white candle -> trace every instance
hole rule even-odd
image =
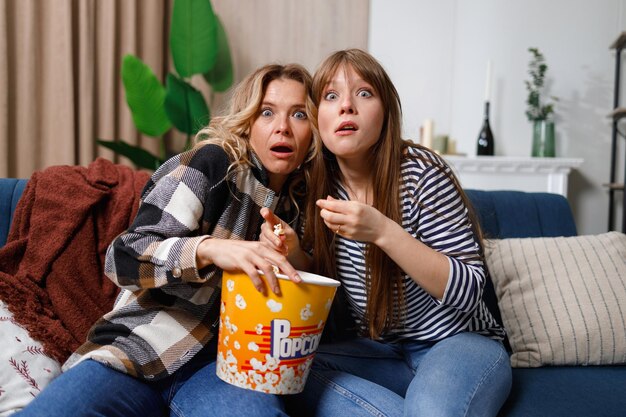
[[[430,148],[432,147],[432,143],[434,127],[434,121],[431,119],[426,119],[423,124],[422,127],[422,137],[421,144],[426,147]]]
[[[488,60],[487,65],[486,85],[485,86],[485,101],[490,101],[490,95],[491,75],[491,60]]]

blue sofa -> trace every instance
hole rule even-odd
[[[577,416],[610,417],[626,415],[626,366],[557,366],[536,368],[517,368],[513,370],[513,389],[500,414],[503,417],[568,417]],[[489,191],[467,190],[468,195],[478,213],[481,224],[488,238],[573,236],[577,233],[570,207],[566,199],[559,195],[543,193],[529,193],[513,191]],[[0,179],[0,247],[5,243],[15,207],[24,189],[27,180]],[[485,292],[485,299],[494,315],[500,320],[500,315],[493,286],[489,284]]]
[[[514,368],[512,390],[499,415],[503,417],[611,417],[626,416],[626,366],[555,366],[535,368]],[[568,201],[560,195],[545,193],[528,193],[516,191],[489,191],[467,190],[468,195],[478,214],[481,225],[487,238],[508,238],[574,236],[577,234],[576,228]],[[493,285],[489,282],[483,296],[490,310],[498,320],[502,322]]]
[[[13,217],[13,213],[28,181],[24,179],[1,178],[0,181],[0,247],[4,245],[6,242],[9,230]]]

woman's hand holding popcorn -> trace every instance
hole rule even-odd
[[[293,228],[274,214],[269,208],[264,207],[260,209],[260,214],[265,220],[261,227],[260,241],[266,243],[285,256],[294,267],[301,270],[307,270],[310,265],[310,257],[301,249],[299,237]]]

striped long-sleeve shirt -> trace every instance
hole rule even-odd
[[[403,276],[406,304],[406,315],[403,322],[382,335],[382,339],[387,341],[408,340],[436,341],[463,331],[475,332],[497,339],[503,339],[504,332],[489,312],[481,297],[485,283],[485,268],[478,256],[479,246],[472,231],[467,209],[453,183],[448,165],[437,155],[419,148],[409,147],[401,166],[400,195],[402,211],[402,226],[410,234],[432,248],[448,256],[450,271],[443,299],[439,300],[429,294],[407,275]],[[361,331],[366,332],[364,320],[366,309],[365,257],[366,243],[352,240],[336,235],[335,250],[338,273],[348,300],[352,314]],[[349,200],[348,194],[338,179],[336,184],[336,198]]]
[[[91,358],[123,372],[145,379],[159,379],[172,374],[187,362],[213,338],[217,329],[213,325],[219,317],[221,270],[212,264],[200,270],[196,266],[196,248],[202,240],[211,237],[226,239],[257,240],[263,220],[259,212],[261,207],[270,207],[281,219],[290,220],[295,216],[287,197],[281,197],[268,188],[269,180],[266,172],[255,155],[251,155],[253,165],[227,171],[231,162],[223,149],[215,145],[207,145],[181,154],[169,160],[156,171],[144,189],[136,218],[130,228],[114,240],[106,253],[105,274],[122,289],[112,311],[103,316],[90,330],[87,341],[64,363],[66,369],[87,358]]]

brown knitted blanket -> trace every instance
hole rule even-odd
[[[149,178],[148,174],[99,158],[87,167],[73,166],[55,166],[33,174],[16,208],[13,221],[6,245],[0,249],[0,298],[5,301],[17,322],[28,330],[31,336],[42,343],[47,354],[62,362],[86,339],[87,332],[95,321],[110,310],[119,290],[104,274],[104,259],[109,243],[131,224],[137,209],[141,190]]]

